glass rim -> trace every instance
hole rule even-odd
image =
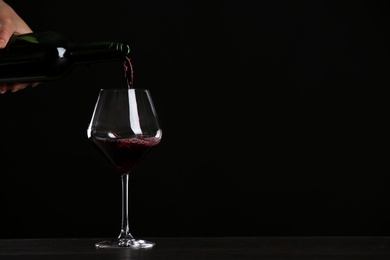
[[[126,90],[127,91],[132,90],[136,90],[149,91],[149,89],[145,88],[101,88],[100,91],[122,91]]]

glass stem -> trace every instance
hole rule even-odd
[[[129,222],[128,213],[129,199],[128,186],[129,178],[129,174],[122,174],[121,176],[122,190],[122,213],[121,230],[120,234],[118,238],[121,239],[133,239],[133,237],[130,232],[129,229]]]

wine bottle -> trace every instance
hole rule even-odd
[[[40,82],[56,80],[68,75],[77,64],[83,64],[117,60],[124,60],[128,57],[130,50],[129,44],[122,42],[93,42],[80,44],[76,44],[60,33],[51,31],[45,32],[36,32],[25,34],[13,35],[5,48],[0,50],[0,83],[31,82]]]

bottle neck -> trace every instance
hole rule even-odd
[[[130,47],[128,44],[120,42],[98,42],[94,43],[81,44],[75,45],[66,50],[64,48],[64,57],[70,59],[71,59],[75,62],[85,63],[102,61],[117,60],[123,60],[129,55],[130,51]]]

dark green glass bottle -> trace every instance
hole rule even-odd
[[[125,60],[128,56],[130,52],[130,48],[127,43],[119,42],[96,42],[80,44],[76,44],[60,33],[51,31],[46,32],[37,32],[12,36],[6,47],[0,51],[0,83],[29,82],[40,82],[60,79],[70,73],[76,64],[99,62],[117,60]]]

